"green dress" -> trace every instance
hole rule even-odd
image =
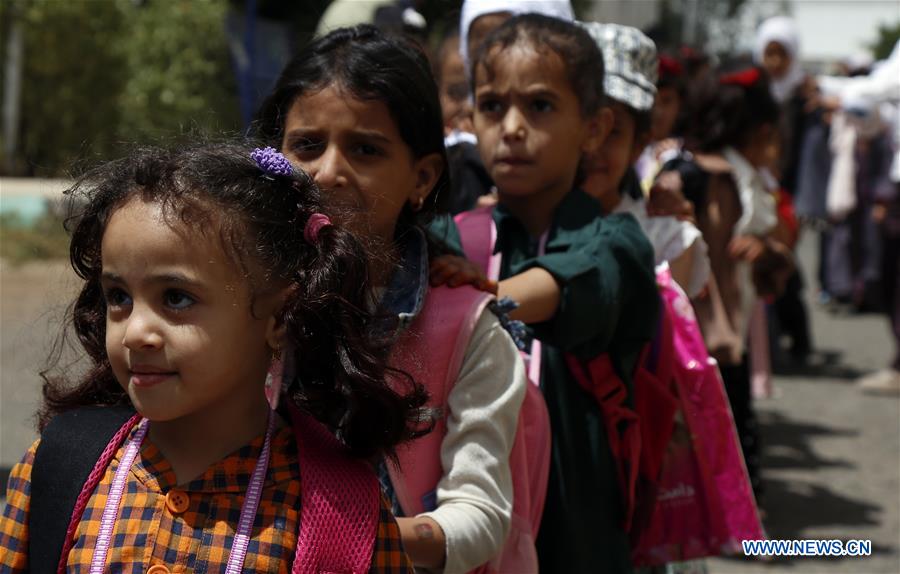
[[[546,504],[537,543],[541,570],[548,573],[631,572],[630,549],[626,533],[621,529],[623,508],[602,416],[596,400],[579,386],[566,365],[565,352],[586,360],[603,353],[609,353],[614,367],[631,392],[631,374],[643,346],[651,339],[657,324],[658,302],[652,248],[635,219],[627,214],[602,217],[599,204],[581,190],[574,190],[558,205],[543,256],[537,256],[538,242],[502,204],[493,211],[498,232],[496,248],[502,253],[501,280],[539,266],[552,274],[563,288],[559,309],[553,320],[528,326],[530,334],[542,341],[541,387],[548,406],[553,434],[551,466]],[[436,221],[432,231],[450,244],[459,243],[456,230]]]

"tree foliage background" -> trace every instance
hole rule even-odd
[[[886,59],[890,54],[900,39],[900,20],[892,25],[881,25],[878,29],[878,36],[874,43],[870,46],[873,56],[877,60]]]
[[[94,1],[6,0],[0,4],[3,31],[7,31],[17,18],[24,38],[19,143],[14,172],[18,175],[63,176],[75,165],[116,157],[124,145],[156,141],[160,136],[176,138],[192,130],[233,131],[239,128],[234,74],[231,67],[223,23],[228,6],[227,0],[100,0]],[[4,41],[0,61],[6,61]]]
[[[294,49],[309,40],[329,0],[0,0],[0,62],[5,65],[8,33],[16,23],[24,38],[17,150],[10,163],[0,156],[0,166],[12,164],[11,171],[0,167],[0,175],[65,176],[84,165],[115,157],[128,145],[175,139],[191,133],[235,133],[241,129],[237,82],[226,30],[226,19],[247,18],[250,10],[255,18],[286,25]],[[744,9],[752,4],[742,0],[663,0],[659,22],[648,31],[664,50],[687,42],[723,52],[734,50],[742,20],[764,17]],[[432,31],[432,45],[457,20],[462,0],[426,0],[419,6]],[[873,51],[878,58],[886,56],[900,35],[900,24],[882,29]],[[571,0],[577,16],[583,16],[592,7],[592,0]],[[6,84],[7,66],[0,66],[0,91]],[[786,10],[786,0],[765,5],[770,9]]]

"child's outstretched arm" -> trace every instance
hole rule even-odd
[[[6,505],[0,520],[0,571],[12,573],[29,573],[29,533],[28,528],[30,504],[31,475],[35,454],[40,441],[36,440],[32,445],[19,463],[14,466],[10,474],[6,496]]]
[[[545,269],[539,267],[535,267],[514,276],[499,282],[498,293],[499,298],[509,297],[518,303],[518,307],[509,314],[510,318],[522,321],[527,324],[544,322],[552,319],[558,310],[561,294],[561,289],[555,277]]]
[[[548,245],[548,253],[522,262],[516,270],[523,279],[529,271],[543,271],[552,277],[555,283],[555,304],[550,319],[529,323],[539,339],[552,343],[562,350],[584,357],[592,357],[609,350],[615,334],[619,344],[649,340],[655,327],[658,301],[655,279],[653,250],[636,220],[629,214],[614,214],[578,231],[567,251],[554,252],[553,240]],[[549,311],[554,289],[545,284],[543,288],[543,308],[533,304],[533,308],[545,314]]]
[[[497,283],[490,282],[479,266],[460,256],[448,255],[437,258],[431,268],[431,284],[455,286],[470,284],[480,289],[497,294],[499,298],[509,297],[520,305],[509,317],[539,327],[547,337],[568,349],[583,347],[587,355],[592,356],[607,346],[624,304],[637,300],[641,309],[652,309],[651,316],[655,314],[656,293],[652,248],[632,216],[614,215],[606,218],[600,229],[589,232],[594,235],[585,245],[564,253],[552,253],[534,258],[523,263],[523,270]],[[650,301],[649,307],[640,302]]]
[[[509,314],[510,318],[529,323],[546,321],[552,318],[559,304],[560,289],[555,277],[545,270],[540,268],[530,269],[520,274],[497,283],[489,279],[478,265],[462,257],[453,255],[445,255],[435,259],[430,268],[430,281],[432,286],[447,285],[454,288],[463,285],[471,285],[481,290],[495,294],[500,298],[509,297],[518,303],[518,307]]]

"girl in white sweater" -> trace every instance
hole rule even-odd
[[[349,223],[363,235],[367,235],[385,257],[371,266],[370,278],[377,304],[386,315],[383,333],[398,340],[393,355],[404,356],[404,346],[417,345],[413,332],[421,309],[435,306],[428,283],[429,258],[442,248],[425,234],[423,225],[438,209],[447,182],[441,114],[437,92],[426,58],[419,50],[401,39],[384,37],[372,26],[338,30],[311,43],[287,65],[276,87],[258,114],[258,133],[314,178],[327,200],[358,209],[358,219]],[[514,343],[489,305],[477,318],[468,340],[456,345],[465,350],[437,428],[447,428],[436,452],[443,472],[432,493],[404,509],[402,502],[406,487],[403,467],[384,479],[387,492],[397,494],[395,507],[405,548],[416,567],[463,573],[492,560],[500,551],[510,527],[513,494],[509,460],[526,386],[524,366]],[[429,353],[399,364],[402,369],[429,376]],[[428,351],[427,341],[416,348]]]

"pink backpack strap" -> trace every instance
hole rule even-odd
[[[292,407],[290,412],[297,444],[301,477],[301,502],[300,521],[296,552],[292,570],[293,574],[341,573],[352,574],[364,574],[370,570],[378,524],[380,488],[374,471],[366,462],[350,457],[345,448],[325,426],[310,416]]]
[[[450,414],[448,400],[459,373],[471,335],[480,316],[493,297],[470,286],[452,288],[441,286],[429,289],[423,307],[414,321],[401,336],[392,352],[391,364],[412,376],[415,380],[424,385],[430,396],[427,406],[440,413],[431,432],[398,448],[396,464],[392,461],[386,464],[395,495],[405,515],[412,516],[434,509],[437,485],[444,472],[440,457],[441,445],[447,430],[447,421]]]
[[[481,267],[491,280],[498,280],[499,268],[494,262],[493,249],[496,242],[496,228],[493,224],[493,205],[458,214],[454,218],[460,237],[463,250],[467,258]]]
[[[511,572],[538,572],[538,560],[535,545],[545,501],[551,461],[551,431],[548,409],[539,387],[541,347],[536,339],[532,344],[528,365],[529,382],[526,386],[526,394],[522,404],[515,438],[509,460],[513,481],[514,498],[509,536],[499,555],[469,574],[487,574]],[[466,257],[481,267],[490,279],[498,281],[500,273],[501,254],[493,252],[497,241],[497,229],[493,219],[493,207],[485,207],[459,214],[454,218]],[[539,253],[543,253],[547,238],[545,233],[540,240]]]
[[[140,414],[135,414],[122,425],[107,445],[87,479],[76,501],[69,524],[57,569],[57,574],[65,574],[68,558],[75,541],[75,532],[92,494],[102,479],[111,461],[131,430],[141,419]]]

